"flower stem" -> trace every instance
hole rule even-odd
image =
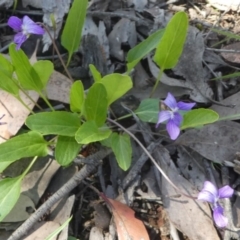
[[[44,95],[44,94],[41,93],[43,92],[38,92],[38,93],[48,106],[54,113],[55,110],[52,106],[48,100]]]
[[[186,194],[179,189],[169,178],[165,173],[160,167],[155,160],[148,151],[143,145],[135,136],[135,135],[131,133],[128,129],[125,128],[120,124],[113,120],[109,118],[107,118],[108,121],[114,124],[119,127],[131,137],[136,141],[153,163],[163,176],[169,183],[170,185],[180,193],[186,197],[193,199],[196,199],[196,197],[191,196],[187,194]]]
[[[65,71],[68,76],[69,80],[70,79],[73,83],[74,81],[71,76],[71,75],[68,70],[65,63],[64,62],[58,49],[56,45],[55,41],[52,37],[49,31],[49,30],[44,24],[40,23],[39,23],[40,25],[44,27],[44,28],[48,34],[51,40],[52,40],[53,46],[56,52],[59,57],[61,63]]]
[[[152,97],[158,85],[163,74],[164,69],[160,69],[160,71],[158,75],[157,79],[154,86],[150,95],[150,99]]]

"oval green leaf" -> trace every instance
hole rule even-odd
[[[152,34],[146,39],[131,49],[127,54],[127,72],[129,73],[139,61],[143,58],[154,49],[155,49],[157,45],[161,39],[163,35],[164,31],[164,29],[161,29]]]
[[[102,77],[101,74],[92,63],[91,65],[90,63],[89,67],[94,80],[94,82],[99,82],[100,81]]]
[[[43,85],[36,72],[32,68],[27,56],[26,55],[21,49],[17,50],[15,44],[11,44],[9,47],[9,53],[12,61],[13,67],[14,65],[15,70],[18,80],[23,88],[27,90],[31,90],[40,91],[43,89]]]
[[[74,0],[71,8],[68,14],[68,15],[63,31],[61,38],[61,42],[63,46],[67,49],[69,54],[67,64],[68,65],[71,59],[73,52],[77,50],[80,44],[82,30],[84,23],[86,15],[87,8],[88,2],[87,0],[83,0],[79,1],[80,0]]]
[[[34,70],[37,74],[43,85],[43,88],[46,88],[46,86],[54,69],[53,64],[51,61],[45,60],[39,60],[32,66],[32,70],[31,73]]]
[[[154,60],[158,65],[161,69],[169,69],[174,68],[177,63],[180,56],[183,50],[184,44],[186,39],[188,27],[188,18],[186,13],[182,12],[177,12],[172,18],[169,22],[166,28],[162,38],[160,42],[157,47],[156,52],[154,56]]]
[[[56,111],[54,112],[49,112],[39,113],[29,116],[26,121],[26,125],[32,130],[38,131],[39,132],[45,135],[49,134],[53,134],[65,136],[71,136],[73,137],[80,126],[80,120],[77,114],[61,111]]]
[[[82,124],[82,125],[77,132],[75,137],[78,143],[83,144],[88,144],[94,142],[100,141],[106,139],[110,136],[111,132],[106,126],[99,128],[98,127],[95,122],[91,121],[89,121]]]
[[[3,180],[0,181],[0,192],[1,190],[0,199],[0,221],[2,221],[10,212],[14,206],[17,202],[18,198],[20,197],[20,193],[21,187],[22,177],[20,176],[21,177],[3,179]]]
[[[58,163],[62,166],[68,166],[75,158],[79,152],[81,145],[77,143],[74,137],[62,136],[58,136],[58,138],[55,150],[55,157]]]
[[[144,99],[140,104],[138,108],[135,111],[135,112],[140,119],[145,122],[157,123],[158,119],[159,107],[159,99]]]
[[[1,53],[0,56],[0,71],[5,73],[7,76],[11,78],[13,73],[14,69],[12,65],[9,60],[7,60]]]
[[[108,105],[109,105],[116,100],[121,97],[128,91],[132,88],[133,85],[132,82],[131,78],[129,76],[115,73],[105,76],[99,81],[105,86],[107,93]]]
[[[70,90],[70,108],[72,112],[80,112],[82,111],[82,107],[84,102],[84,88],[82,82],[79,80],[73,83]]]
[[[28,132],[30,133],[23,134],[12,138],[5,142],[1,144],[0,145],[0,172],[1,172],[12,163],[24,157],[41,156],[46,156],[48,153],[48,147],[47,149],[48,144],[39,133],[35,132]]]
[[[103,125],[106,119],[107,115],[107,109],[108,105],[107,98],[107,93],[105,88],[103,84],[99,83],[94,83],[90,88],[87,95],[86,100],[85,98],[84,108],[86,119],[89,121],[95,121],[95,122],[99,127]]]
[[[8,76],[8,75],[4,73],[6,72],[0,70],[0,88],[5,91],[11,94],[16,97],[19,96],[19,89],[17,85],[17,83],[15,83],[13,79]]]
[[[111,147],[116,157],[119,167],[125,171],[127,171],[131,165],[132,155],[132,150],[131,143],[129,135],[125,134],[126,133],[122,134],[113,133],[111,137],[112,144]]]
[[[188,112],[183,116],[183,122],[181,128],[181,130],[188,128],[191,128],[196,127],[215,122],[219,119],[219,117],[218,113],[210,109],[205,109],[201,108],[199,109],[195,109]]]

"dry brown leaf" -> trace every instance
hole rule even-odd
[[[0,90],[0,115],[5,114],[4,118],[0,121],[2,122],[6,122],[6,124],[2,125],[0,125],[0,143],[4,142],[8,139],[16,134],[22,126],[30,112],[27,108],[22,105],[16,98],[6,92],[2,90]],[[34,105],[35,105],[27,96],[22,93],[20,93],[21,98],[24,103],[31,109],[33,109]],[[37,93],[33,91],[28,91],[29,96],[35,101],[37,101],[38,97],[39,97]]]
[[[108,198],[107,197],[102,195],[103,200],[104,199],[111,209],[114,217],[114,221],[116,225],[118,237],[119,240],[149,240],[149,237],[144,225],[140,220],[135,218],[135,212],[130,208],[126,205],[118,201]]]
[[[227,61],[231,63],[240,63],[240,57],[239,53],[229,52],[221,52],[221,56]],[[235,43],[230,44],[223,47],[221,48],[224,50],[234,50],[239,51],[240,49],[240,44],[239,42],[235,42]]]
[[[236,153],[240,148],[239,138],[240,134],[240,124],[232,121],[220,121],[204,127],[200,129],[191,129],[187,131],[178,138],[175,143],[181,145],[187,146],[196,151],[203,156],[208,159],[221,164],[226,160],[230,161],[234,159]]]
[[[39,222],[36,224],[32,230],[32,234],[31,232],[24,240],[41,240],[45,239],[58,228],[60,227],[60,224],[50,221],[46,222],[43,222],[39,223]],[[57,236],[56,236],[51,239],[53,240],[57,240]]]

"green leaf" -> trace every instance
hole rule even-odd
[[[182,12],[177,12],[172,18],[169,22],[166,28],[162,38],[160,42],[157,47],[156,52],[154,56],[154,60],[158,65],[161,69],[170,69],[174,67],[177,63],[180,56],[183,50],[184,45],[187,34],[188,26],[188,18],[186,13]]]
[[[231,78],[238,77],[240,76],[240,72],[237,72],[230,74],[215,78],[209,80],[219,80]]]
[[[215,122],[219,119],[219,117],[218,113],[210,109],[205,109],[201,108],[199,109],[195,109],[187,112],[183,117],[184,117],[183,122],[181,126],[181,130],[188,128],[191,128],[204,125],[205,124],[209,124]]]
[[[73,83],[70,90],[70,108],[72,112],[80,112],[82,111],[82,107],[84,102],[84,88],[82,82],[79,80]]]
[[[154,49],[155,49],[157,45],[161,39],[163,35],[164,31],[164,29],[161,29],[152,34],[146,39],[140,43],[130,50],[127,54],[127,65],[128,73],[133,69],[138,62]]]
[[[0,192],[1,190],[0,199],[0,221],[2,221],[9,213],[17,202],[18,198],[20,197],[20,193],[21,187],[22,178],[20,175],[19,177],[13,178],[7,178],[0,181]]]
[[[12,65],[9,60],[7,60],[1,53],[0,56],[0,71],[7,75],[7,76],[11,78],[13,73],[14,69]]]
[[[68,59],[67,65],[68,65],[71,59],[73,52],[77,50],[80,44],[82,30],[84,23],[86,15],[87,8],[88,2],[87,0],[83,0],[79,1],[80,0],[74,0],[71,8],[68,14],[68,15],[63,31],[61,38],[61,42],[63,46],[67,49],[69,54]]]
[[[53,64],[51,61],[45,60],[39,60],[32,66],[32,70],[31,73],[34,69],[37,74],[43,85],[43,88],[46,88],[46,86],[54,69]]]
[[[108,105],[107,100],[107,93],[105,88],[103,84],[99,83],[94,83],[90,88],[87,95],[84,106],[85,114],[87,120],[90,121],[92,120],[96,122],[97,126],[102,126],[104,123],[106,119],[107,115],[107,109]]]
[[[99,129],[95,122],[91,121],[89,121],[82,124],[82,125],[77,132],[75,136],[76,139],[78,143],[83,144],[88,144],[94,142],[100,141],[109,137],[111,133],[111,129],[110,131],[107,126],[104,126],[100,128]]]
[[[46,142],[40,134],[36,132],[28,132],[30,133],[23,134],[12,138],[5,142],[1,144],[0,145],[0,173],[12,163],[24,157],[41,156],[46,156],[48,153],[48,147],[47,149],[48,142]]]
[[[90,64],[89,66],[90,70],[95,82],[99,82],[100,81],[102,77],[101,74],[96,68],[93,64]]]
[[[131,164],[132,154],[132,150],[131,143],[129,135],[125,134],[125,133],[121,135],[116,133],[113,133],[111,137],[112,143],[111,147],[116,157],[119,167],[125,171],[128,170]]]
[[[68,112],[60,111],[57,111],[53,112],[47,112],[39,113],[29,116],[26,121],[26,125],[32,130],[38,131],[39,132],[45,135],[49,134],[53,134],[65,136],[71,136],[73,137],[80,126],[80,120],[77,114]]]
[[[58,163],[63,166],[67,166],[72,162],[79,152],[81,145],[79,145],[76,141],[74,137],[62,136],[58,136],[58,138],[55,150],[55,157]]]
[[[108,105],[109,105],[122,96],[129,90],[131,89],[133,85],[132,82],[131,78],[129,76],[116,73],[114,73],[106,76],[101,79],[100,82],[101,83],[105,86],[107,93]]]
[[[102,146],[105,146],[111,148],[112,143],[111,138],[112,135],[109,136],[109,137],[105,139],[100,141]]]
[[[6,74],[5,73],[5,72],[0,70],[0,88],[5,91],[11,94],[16,97],[19,96],[19,89],[17,85],[12,78],[11,78]]]
[[[146,122],[157,123],[159,110],[159,99],[144,99],[140,104],[138,108],[135,111],[135,112],[142,121]]]
[[[53,238],[56,239],[56,236],[68,225],[72,218],[72,216],[69,218],[59,227],[52,233],[48,236],[47,237],[45,240],[52,240]]]
[[[29,90],[41,91],[43,89],[43,85],[36,72],[33,70],[31,65],[27,57],[23,51],[21,49],[17,50],[14,44],[9,45],[9,52],[16,74],[21,85],[24,89]]]

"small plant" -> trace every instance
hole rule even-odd
[[[169,23],[167,27],[151,35],[144,41],[129,51],[127,58],[128,71],[124,74],[114,73],[102,77],[94,65],[89,65],[95,82],[89,89],[85,89],[81,81],[76,81],[72,84],[69,97],[70,111],[55,111],[45,94],[45,90],[53,70],[53,64],[49,61],[39,61],[31,65],[26,55],[20,48],[22,43],[32,34],[44,34],[44,29],[32,21],[28,16],[24,16],[22,20],[16,17],[10,17],[8,23],[17,33],[14,38],[15,44],[9,45],[10,62],[0,55],[0,88],[17,98],[27,108],[26,104],[22,101],[19,95],[20,90],[26,93],[29,89],[37,92],[51,109],[51,112],[34,113],[30,108],[31,114],[26,120],[26,125],[29,129],[27,133],[21,134],[10,139],[0,145],[0,171],[4,170],[12,163],[26,157],[35,157],[32,163],[24,173],[16,178],[0,180],[0,191],[5,194],[0,195],[0,221],[4,219],[16,203],[20,193],[21,182],[37,157],[49,155],[50,149],[54,149],[55,160],[62,166],[69,166],[77,156],[82,145],[97,142],[112,149],[120,168],[126,171],[131,165],[132,151],[130,137],[126,133],[113,131],[108,118],[110,105],[132,88],[132,80],[128,74],[135,65],[145,56],[155,49],[154,60],[161,69],[152,93],[154,92],[164,70],[172,68],[176,65],[181,54],[187,34],[188,22],[186,14],[182,12],[175,15]],[[172,94],[168,93],[167,98],[163,101],[164,107],[159,113],[159,99],[148,98],[142,101],[135,113],[142,121],[154,123],[157,127],[162,122],[167,121],[167,130],[172,140],[177,139],[181,130],[192,127],[196,127],[215,122],[218,118],[218,114],[212,110],[204,109],[192,109],[196,103],[177,102]],[[86,14],[87,0],[74,2],[75,9],[71,9],[62,36],[62,43],[69,52],[68,64],[73,53],[80,44],[82,28]],[[213,203],[215,213],[214,218],[218,226],[222,226],[226,223],[225,219],[219,220],[223,210],[216,203],[218,199],[225,196],[220,188],[217,196],[217,190],[207,182],[203,190],[199,195],[199,199]],[[81,9],[81,17],[79,22],[73,21],[77,9]],[[72,33],[73,38],[65,37]],[[51,140],[47,140],[46,136],[51,136]],[[208,193],[209,185],[212,190]],[[182,116],[183,111],[188,111]]]

